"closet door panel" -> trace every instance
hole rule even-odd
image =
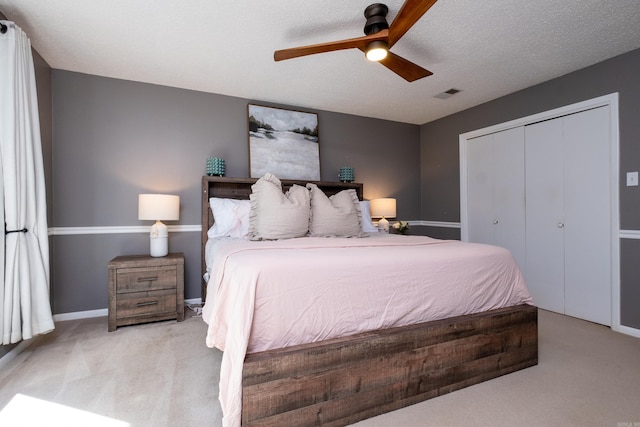
[[[565,152],[564,165],[565,214],[565,314],[607,325],[611,325],[611,233],[610,186],[609,107],[602,107],[564,117],[564,136]]]
[[[617,267],[612,258],[616,253],[613,225],[618,221],[613,215],[617,208],[612,191],[619,179],[611,174],[616,161],[612,157],[611,106],[600,106],[468,140],[467,187],[468,240],[502,246],[510,250],[520,265],[536,305],[542,308],[611,326],[613,274]]]
[[[527,264],[525,272],[525,278],[535,303],[539,307],[564,314],[564,283],[563,180],[562,119],[556,119],[525,126],[526,224],[526,244]]]
[[[491,134],[469,140],[467,147],[468,166],[467,171],[467,201],[470,214],[468,220],[468,238],[470,242],[493,244],[493,223],[494,219],[493,208],[493,188],[494,184],[493,171],[493,138]]]
[[[509,249],[523,271],[526,266],[525,235],[525,200],[524,127],[518,127],[494,134],[493,143],[494,201],[494,231],[494,244]]]

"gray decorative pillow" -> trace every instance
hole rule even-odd
[[[318,188],[316,184],[308,183],[306,186],[309,191],[311,200],[311,214],[309,230],[310,236],[321,237],[360,237],[362,230],[360,205],[356,191],[352,189],[344,190],[328,198],[322,190]]]
[[[309,230],[310,202],[309,190],[299,185],[293,185],[286,194],[282,192],[281,181],[275,176],[268,172],[252,186],[251,203],[249,235],[251,240],[273,240],[300,237],[307,235]]]

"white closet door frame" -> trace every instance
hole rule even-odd
[[[461,241],[468,241],[468,227],[469,215],[467,201],[467,154],[468,140],[489,134],[505,130],[567,115],[602,106],[609,106],[611,165],[610,169],[611,225],[611,275],[612,293],[611,298],[612,304],[611,311],[612,315],[611,324],[613,330],[635,336],[640,338],[640,330],[621,325],[620,320],[620,241],[619,208],[619,126],[618,92],[562,107],[489,127],[465,133],[459,136],[460,162],[460,171]]]

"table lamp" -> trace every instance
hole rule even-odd
[[[159,194],[140,194],[138,200],[139,201],[138,216],[139,220],[155,220],[155,224],[151,227],[150,236],[150,255],[153,257],[162,257],[168,255],[168,227],[160,221],[179,220],[179,196]]]
[[[370,209],[372,217],[377,218],[381,218],[378,222],[378,228],[379,232],[389,232],[389,221],[386,219],[387,217],[392,218],[396,216],[396,198],[378,198],[370,201]]]

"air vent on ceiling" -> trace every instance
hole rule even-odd
[[[434,98],[442,99],[444,100],[461,91],[462,90],[454,89],[456,88],[452,88],[433,97],[436,97]]]

